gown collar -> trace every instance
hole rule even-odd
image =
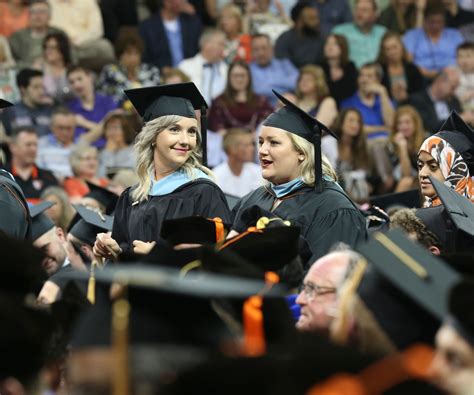
[[[277,198],[280,198],[285,196],[289,194],[304,185],[305,185],[301,178],[302,177],[299,177],[286,183],[277,185],[271,184],[270,183],[270,187]]]
[[[196,179],[201,178],[212,180],[208,175],[199,169],[193,169],[193,177],[189,177],[189,176],[186,172],[182,170],[178,170],[163,178],[158,181],[153,180],[153,175],[152,178],[152,182],[149,193],[150,196],[160,196],[168,194],[173,192],[180,187],[185,184]]]

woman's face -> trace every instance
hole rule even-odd
[[[397,132],[402,134],[406,139],[408,139],[412,137],[415,131],[415,123],[412,117],[412,116],[407,113],[406,113],[399,116],[397,121],[396,128]]]
[[[115,118],[107,122],[104,132],[105,137],[107,141],[111,141],[117,144],[123,144],[125,143],[124,136],[124,132],[120,120],[116,118]]]
[[[52,38],[51,38],[45,43],[44,50],[44,55],[47,62],[53,62],[58,60],[59,59],[63,60],[63,58],[59,48],[59,45],[56,39]]]
[[[384,41],[383,46],[384,53],[386,58],[389,63],[402,61],[403,56],[403,47],[400,41],[400,40],[395,37],[390,37]]]
[[[91,178],[96,176],[98,167],[98,156],[95,150],[84,151],[79,160],[79,163],[77,171],[79,177]]]
[[[275,127],[263,126],[259,138],[259,159],[262,171],[262,177],[273,184],[280,184],[288,182],[300,176],[301,163],[304,159],[303,155],[298,153],[295,149],[290,138],[284,130]]]
[[[233,89],[239,92],[244,91],[246,90],[249,84],[250,80],[247,70],[243,67],[242,67],[238,65],[233,67],[229,75],[230,80],[230,84]]]
[[[316,84],[314,78],[311,74],[307,73],[303,73],[300,78],[298,84],[299,91],[300,91],[302,95],[315,93],[316,88]]]
[[[57,196],[53,195],[49,195],[45,197],[44,201],[49,201],[55,203],[54,205],[45,211],[45,214],[56,224],[54,225],[58,225],[61,215],[63,209],[61,201]]]
[[[357,113],[353,111],[348,111],[350,112],[347,112],[345,117],[342,123],[342,134],[353,138],[357,137],[360,133],[361,129],[361,121]]]
[[[222,30],[227,36],[231,36],[236,34],[239,33],[240,27],[239,19],[229,10],[224,10],[221,15],[219,22],[219,25]]]
[[[418,158],[417,164],[418,170],[418,176],[421,190],[423,195],[429,198],[434,198],[437,194],[428,177],[431,176],[440,181],[444,183],[445,179],[439,166],[438,162],[434,159],[432,155],[425,151],[420,151]]]
[[[139,67],[141,63],[141,54],[139,50],[135,47],[131,46],[129,46],[122,54],[120,58],[120,63],[127,69],[133,70]]]
[[[155,141],[154,155],[155,171],[162,173],[173,172],[185,164],[195,149],[197,145],[198,123],[196,119],[183,117],[177,122],[158,134]]]
[[[340,58],[341,54],[341,49],[335,37],[333,36],[329,36],[326,41],[324,47],[324,54],[325,58],[330,59],[336,59]]]

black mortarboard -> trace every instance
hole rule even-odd
[[[109,215],[113,213],[118,200],[118,196],[114,193],[105,188],[92,183],[86,181],[87,184],[90,190],[84,197],[92,198],[99,202],[99,203],[105,207],[105,214]]]
[[[374,239],[356,249],[373,264],[365,275],[358,290],[360,296],[387,334],[397,346],[402,348],[415,341],[431,341],[440,320],[444,318],[447,311],[447,297],[449,290],[459,279],[459,275],[443,262],[404,236],[400,230],[392,230],[387,233],[374,233]]]
[[[194,83],[188,81],[187,83],[171,84],[126,90],[124,91],[142,118],[145,123],[160,117],[170,115],[176,115],[184,117],[197,119],[194,110],[201,110],[201,130],[203,162],[206,166],[207,140],[207,131],[206,112],[208,107],[206,102]]]
[[[325,131],[338,140],[338,136],[326,126],[274,90],[272,90],[279,100],[286,105],[269,115],[263,123],[263,125],[281,129],[299,136],[314,144],[315,162],[315,188],[317,192],[322,192],[322,171],[321,134]]]
[[[46,201],[30,207],[30,213],[32,220],[32,240],[34,241],[51,229],[55,226],[52,220],[44,214],[44,211],[48,209],[55,204],[54,202]]]
[[[225,226],[220,218],[213,219],[209,219],[199,216],[192,216],[188,217],[167,220],[163,221],[160,236],[172,245],[176,245],[185,243],[196,244],[213,244],[223,242],[227,233],[228,226]]]
[[[471,177],[474,173],[474,132],[463,120],[456,111],[452,111],[449,117],[443,124],[435,135],[445,140],[453,146],[455,150],[459,153],[466,163],[468,167]]]
[[[1,109],[13,106],[13,104],[12,103],[0,98],[0,109]]]
[[[81,218],[68,232],[81,241],[86,243],[91,246],[95,244],[96,236],[98,233],[111,231],[113,226],[113,217],[107,215],[103,215],[82,205],[73,205],[78,214]]]
[[[417,208],[421,207],[421,199],[420,194],[418,189],[414,189],[408,191],[393,193],[386,194],[382,195],[372,196],[370,199],[371,204],[375,206],[379,207],[386,211],[391,207],[395,206],[399,206],[409,208]]]
[[[444,205],[432,206],[434,207],[419,208],[415,210],[415,214],[421,221],[425,225],[427,229],[431,232],[438,238],[442,248],[444,251],[448,245],[447,235],[448,236],[447,222],[448,218]]]
[[[474,301],[474,282],[472,277],[469,279],[465,279],[461,281],[452,288],[449,299],[449,315],[446,322],[450,324],[456,329],[460,335],[472,345],[474,345],[474,313],[472,309]]]

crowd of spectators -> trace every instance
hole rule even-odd
[[[409,190],[416,187],[416,155],[423,139],[436,132],[451,110],[456,110],[469,125],[474,125],[474,10],[471,3],[452,0],[265,0],[232,1],[160,0],[98,1],[92,0],[0,0],[0,97],[16,104],[3,112],[0,130],[1,162],[16,177],[31,203],[45,197],[58,202],[55,215],[58,223],[66,223],[71,211],[69,201],[74,203],[88,193],[90,183],[113,189],[118,185],[112,179],[123,179],[122,186],[132,183],[135,160],[132,142],[142,123],[123,93],[126,89],[163,84],[193,81],[209,104],[208,123],[208,162],[215,170],[217,181],[226,193],[240,198],[261,183],[257,164],[256,143],[260,124],[279,104],[271,90],[277,90],[340,135],[339,141],[323,135],[323,152],[338,171],[341,185],[357,203],[364,204],[374,195]]]

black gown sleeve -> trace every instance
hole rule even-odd
[[[129,227],[128,214],[131,204],[129,195],[130,191],[130,188],[127,188],[122,194],[119,198],[116,207],[114,216],[114,220],[112,234],[112,238],[117,242],[124,252],[128,251],[130,246],[128,229]]]
[[[224,223],[230,223],[232,218],[231,213],[226,201],[225,196],[221,190],[217,185],[209,183],[202,188],[199,194],[196,198],[195,205],[195,212],[203,216],[210,218],[218,217],[221,218]]]
[[[319,258],[326,254],[335,243],[339,242],[343,242],[353,248],[359,243],[365,241],[367,237],[366,226],[364,217],[358,211],[351,208],[342,208],[334,210],[323,216],[316,216],[308,229],[305,238],[313,254],[310,262],[312,263]]]

